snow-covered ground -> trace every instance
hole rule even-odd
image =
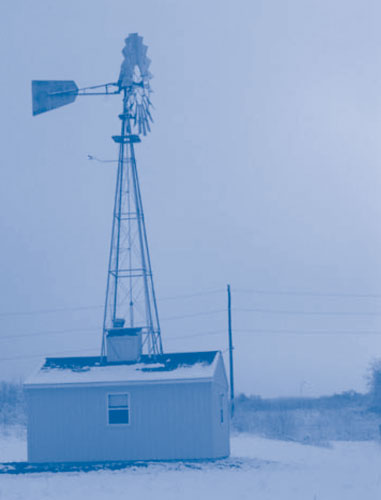
[[[328,447],[318,447],[265,439],[246,434],[232,436],[232,455],[230,459],[214,463],[202,464],[151,464],[147,467],[134,467],[118,471],[43,473],[16,475],[0,475],[0,500],[82,500],[86,497],[90,500],[115,500],[132,498],[140,500],[236,499],[265,500],[378,500],[381,496],[381,444],[374,442],[334,442]],[[26,461],[25,435],[19,430],[14,432],[0,433],[0,462]]]

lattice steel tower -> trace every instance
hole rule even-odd
[[[161,353],[162,349],[158,313],[152,276],[152,272],[140,190],[135,157],[134,144],[140,141],[139,135],[133,134],[134,129],[140,134],[145,134],[150,130],[149,121],[151,120],[149,95],[150,91],[149,83],[150,75],[148,68],[150,62],[146,55],[147,48],[142,43],[142,38],[136,35],[131,35],[126,40],[126,46],[123,51],[125,58],[118,83],[123,95],[123,112],[119,116],[121,120],[121,135],[112,137],[119,146],[119,156],[110,254],[103,331],[102,355],[104,355],[106,333],[111,328],[125,325],[131,328],[137,327],[142,328],[143,339],[147,352],[152,354]]]
[[[142,37],[135,33],[127,37],[123,51],[124,59],[122,63],[118,82],[79,89],[74,81],[33,81],[32,86],[34,115],[74,102],[77,96],[123,94],[123,109],[119,117],[121,121],[121,134],[112,138],[119,146],[119,153],[109,262],[103,328],[101,356],[105,356],[107,331],[119,328],[137,329],[142,333],[144,351],[152,355],[162,353],[162,346],[158,313],[153,281],[152,272],[134,149],[134,144],[140,142],[140,135],[146,135],[150,128],[151,117],[150,86],[151,74],[149,70],[150,61],[147,57],[147,48],[143,43]]]

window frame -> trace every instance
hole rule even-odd
[[[131,424],[131,397],[129,392],[109,392],[107,393],[106,394],[106,420],[107,426],[114,428],[130,426]],[[128,411],[128,423],[110,423],[109,414],[110,410],[117,410],[119,409],[124,409]],[[118,407],[110,408],[109,405],[109,396],[127,396],[127,400],[128,404],[127,408],[125,407]]]

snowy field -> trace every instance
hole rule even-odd
[[[232,456],[228,459],[213,463],[189,463],[151,464],[146,467],[133,467],[119,471],[44,473],[17,475],[0,475],[0,500],[82,500],[86,497],[90,500],[115,500],[131,498],[145,500],[153,499],[162,500],[214,499],[287,500],[378,500],[381,496],[381,444],[376,442],[335,442],[326,447],[308,446],[289,442],[270,440],[246,434],[239,434],[232,437]],[[26,461],[25,437],[22,430],[0,433],[0,462]]]

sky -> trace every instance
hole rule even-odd
[[[0,113],[0,379],[21,380],[47,355],[99,355],[116,170],[114,164],[88,161],[88,154],[104,160],[117,159],[117,149],[110,137],[119,131],[120,96],[84,97],[70,105],[33,118],[31,111],[31,79],[75,80],[80,87],[117,81],[125,37],[136,31],[143,36],[151,59],[154,126],[136,150],[164,347],[167,352],[218,349],[227,352],[226,284],[232,287],[235,375],[236,391],[268,397],[328,394],[350,390],[366,391],[370,364],[381,355],[381,204],[379,192],[381,185],[381,34],[379,27],[381,4],[370,0],[269,0],[205,1],[197,0],[87,1],[17,0],[0,5],[1,64]]]

